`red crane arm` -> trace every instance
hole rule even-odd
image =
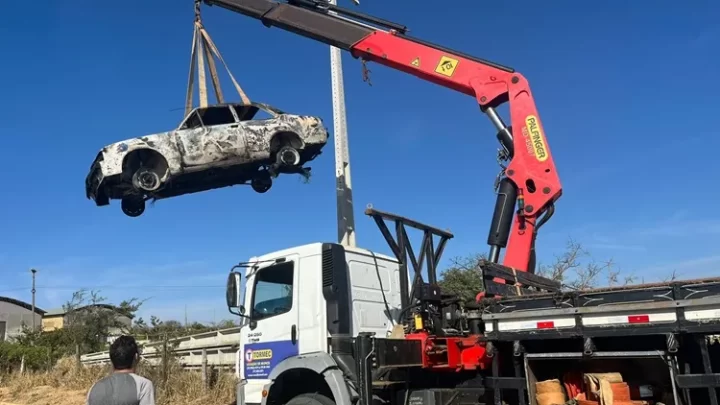
[[[498,136],[510,160],[504,174],[516,187],[518,200],[517,211],[512,224],[503,265],[522,271],[532,270],[531,260],[538,218],[562,195],[562,188],[531,91],[527,80],[513,69],[407,36],[404,26],[314,0],[292,0],[288,3],[279,3],[269,0],[205,0],[207,4],[216,5],[257,19],[267,26],[274,26],[349,51],[354,57],[374,62],[474,97],[482,110],[487,114],[498,130]],[[509,102],[511,127],[506,127],[495,111],[496,106]]]
[[[461,56],[457,54],[409,40],[392,32],[377,31],[373,32],[352,46],[350,51],[353,56],[378,63],[416,76],[427,81],[449,88],[476,98],[481,109],[494,108],[505,101],[509,102],[511,123],[515,135],[512,141],[514,154],[506,169],[506,174],[516,186],[519,194],[524,200],[522,211],[513,223],[503,265],[526,271],[529,265],[534,236],[534,229],[537,218],[547,206],[561,196],[562,188],[528,82],[522,75],[510,69],[497,67]]]

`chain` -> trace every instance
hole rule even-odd
[[[505,176],[506,167],[504,163],[509,159],[508,153],[505,148],[499,148],[497,151],[497,162],[501,169],[497,175],[495,179],[493,188],[496,193],[498,191],[501,179]]]
[[[370,76],[371,70],[367,68],[366,64],[366,60],[362,59],[361,58],[362,70],[362,78],[364,82],[366,82],[371,86],[373,85],[372,84],[370,80]]]

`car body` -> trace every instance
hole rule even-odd
[[[329,134],[319,117],[289,114],[267,104],[254,102],[249,104],[230,103],[194,108],[183,120],[177,129],[113,143],[102,148],[92,164],[86,180],[86,196],[100,206],[108,205],[111,199],[122,199],[123,211],[129,216],[139,216],[144,210],[144,202],[149,199],[160,199],[250,182],[256,191],[265,193],[272,183],[271,179],[281,173],[308,174],[310,169],[303,165],[316,158],[328,141]],[[135,206],[135,210],[126,211],[126,205]],[[267,114],[266,118],[258,119],[260,112]]]

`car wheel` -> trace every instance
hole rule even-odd
[[[288,146],[284,146],[280,149],[279,149],[276,155],[276,160],[279,165],[286,166],[295,166],[299,164],[301,158],[299,152],[295,148]]]
[[[267,171],[260,171],[251,181],[251,185],[252,189],[258,193],[264,193],[268,191],[272,186],[272,179],[270,175]]]
[[[142,197],[133,195],[122,198],[121,203],[121,208],[124,214],[131,217],[137,217],[143,214],[146,206],[145,201]]]
[[[132,181],[133,186],[137,189],[142,191],[151,192],[155,191],[159,189],[162,183],[159,176],[157,172],[149,168],[141,167],[133,174]]]

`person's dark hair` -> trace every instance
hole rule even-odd
[[[135,339],[131,336],[126,336],[124,335],[119,337],[110,345],[109,356],[114,369],[119,370],[127,370],[133,368],[135,357],[138,353],[138,347]]]

